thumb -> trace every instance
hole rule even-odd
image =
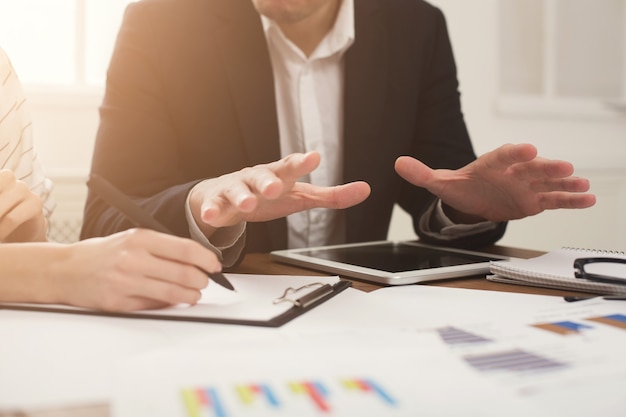
[[[407,181],[414,185],[421,187],[425,187],[430,181],[433,175],[433,170],[418,160],[408,156],[400,156],[395,163],[395,169],[398,174]]]

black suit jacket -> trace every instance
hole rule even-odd
[[[189,236],[183,205],[189,189],[199,181],[280,158],[273,75],[261,21],[250,0],[144,0],[128,6],[108,72],[106,94],[100,110],[101,118],[91,170],[101,175],[132,196],[178,235]],[[475,159],[461,111],[455,65],[443,14],[422,0],[355,0],[356,41],[345,55],[344,182],[363,180],[370,184],[373,194],[363,203],[348,210],[346,235],[349,242],[385,239],[395,202],[413,216],[415,223],[434,196],[402,180],[394,171],[394,160],[401,155],[412,155],[433,168],[458,168]],[[82,237],[105,235],[134,226],[90,192],[86,205]],[[286,247],[286,221],[281,219],[269,222],[248,224],[247,251],[266,251]],[[481,246],[500,238],[506,225],[502,224],[496,230],[449,243],[459,246]]]

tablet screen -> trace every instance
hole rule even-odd
[[[302,255],[373,269],[396,273],[400,272],[479,263],[500,259],[496,257],[489,257],[462,253],[458,253],[402,243],[386,242],[380,244],[349,247],[335,247],[307,250],[298,252]]]

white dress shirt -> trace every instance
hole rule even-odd
[[[281,155],[283,157],[295,152],[317,151],[322,155],[319,167],[303,180],[319,186],[333,186],[343,183],[342,173],[343,151],[343,126],[344,54],[355,40],[353,0],[342,0],[334,26],[308,57],[284,35],[277,24],[264,16],[262,18],[271,59],[275,84]],[[296,213],[287,217],[289,248],[308,247],[345,242],[345,221],[343,211],[319,208]]]
[[[48,219],[55,206],[55,202],[51,196],[52,182],[44,173],[34,149],[33,142],[32,122],[28,113],[24,92],[7,54],[0,47],[0,169],[9,169],[14,172],[17,178],[27,184],[32,191],[42,199],[44,214]]]
[[[304,180],[316,185],[329,186],[342,184],[343,148],[344,54],[355,41],[354,0],[342,0],[334,25],[310,56],[306,56],[299,48],[284,35],[276,23],[261,15],[270,54],[274,76],[280,139],[281,157],[296,152],[320,151],[321,165]],[[345,243],[345,211],[328,209],[313,209],[288,215],[288,248],[296,248]],[[453,239],[495,228],[495,223],[486,221],[476,224],[455,224],[445,214],[440,200],[436,200],[422,218],[418,226],[423,233],[445,240]]]

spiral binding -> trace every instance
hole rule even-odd
[[[602,255],[612,255],[625,256],[626,252],[618,250],[591,249],[589,248],[570,247],[564,246],[566,247],[562,247],[562,249],[567,250],[584,252],[588,252],[593,254]]]

